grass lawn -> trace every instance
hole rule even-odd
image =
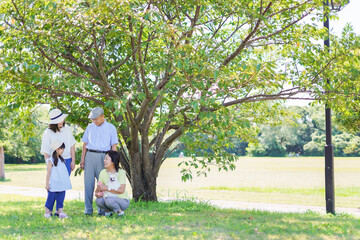
[[[286,213],[274,213],[255,211],[225,210],[212,207],[203,203],[197,203],[190,201],[177,201],[169,203],[159,202],[132,202],[124,218],[113,217],[109,218],[95,216],[87,217],[83,215],[83,202],[77,201],[65,201],[64,209],[69,215],[69,219],[47,219],[43,218],[45,199],[10,195],[0,195],[0,239],[300,239],[360,239],[360,219],[345,215],[321,215],[311,212],[302,214]]]
[[[218,172],[215,168],[209,173],[207,178],[194,176],[193,181],[182,182],[178,163],[187,158],[171,158],[166,160],[160,170],[157,185],[158,196],[169,197],[188,197],[192,198],[237,201],[295,204],[321,206],[325,206],[324,187],[325,183],[324,168],[324,157],[262,158],[241,157],[236,163],[236,170],[227,172]],[[360,158],[335,158],[335,203],[336,207],[360,208]],[[7,164],[5,168],[7,180],[0,184],[31,187],[44,187],[46,171],[45,164],[25,165],[13,165]],[[83,176],[72,176],[71,180],[74,190],[83,190]],[[131,190],[128,183],[127,188],[131,195]]]

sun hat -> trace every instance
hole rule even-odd
[[[96,107],[92,109],[88,117],[90,119],[95,119],[101,115],[105,114],[104,113],[104,110],[100,107]]]
[[[49,124],[57,124],[62,122],[68,115],[69,114],[64,114],[60,111],[62,110],[56,109],[54,109],[50,111],[49,114],[50,121]]]
[[[57,140],[55,140],[51,143],[50,148],[54,151],[60,147],[63,143],[64,142]]]

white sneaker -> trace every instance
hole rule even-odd
[[[67,214],[62,212],[62,213],[59,214],[59,218],[68,218]]]
[[[105,212],[105,216],[104,214],[105,217],[110,217],[114,214],[110,211],[109,212]]]

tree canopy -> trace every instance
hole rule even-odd
[[[60,1],[36,0],[3,0],[0,4],[0,61],[1,101],[9,110],[18,109],[28,113],[37,103],[48,103],[70,114],[68,120],[84,128],[89,122],[86,116],[93,106],[104,106],[107,118],[117,126],[123,151],[122,165],[126,171],[132,187],[134,199],[156,200],[156,179],[161,165],[179,138],[186,143],[190,155],[200,148],[211,147],[212,151],[200,159],[194,158],[184,163],[183,179],[191,179],[193,167],[200,173],[207,169],[208,164],[216,164],[221,169],[232,169],[235,157],[223,149],[231,144],[230,138],[235,136],[248,141],[256,135],[258,125],[265,122],[281,122],[286,113],[277,107],[279,103],[267,101],[290,99],[312,99],[333,103],[340,94],[351,94],[343,90],[355,85],[348,78],[348,71],[353,71],[353,65],[356,61],[356,50],[359,45],[358,39],[349,26],[340,39],[332,38],[336,46],[336,51],[325,51],[321,42],[326,36],[327,30],[317,25],[323,18],[323,0],[253,0],[224,1],[220,0],[149,1],[139,0],[90,0],[86,1],[64,0]],[[330,79],[333,84],[329,86],[324,79]],[[208,136],[205,141],[202,137],[204,133]]]

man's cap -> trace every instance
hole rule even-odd
[[[104,110],[100,107],[96,107],[92,109],[88,117],[90,119],[95,119],[101,115],[105,114],[104,113]]]

